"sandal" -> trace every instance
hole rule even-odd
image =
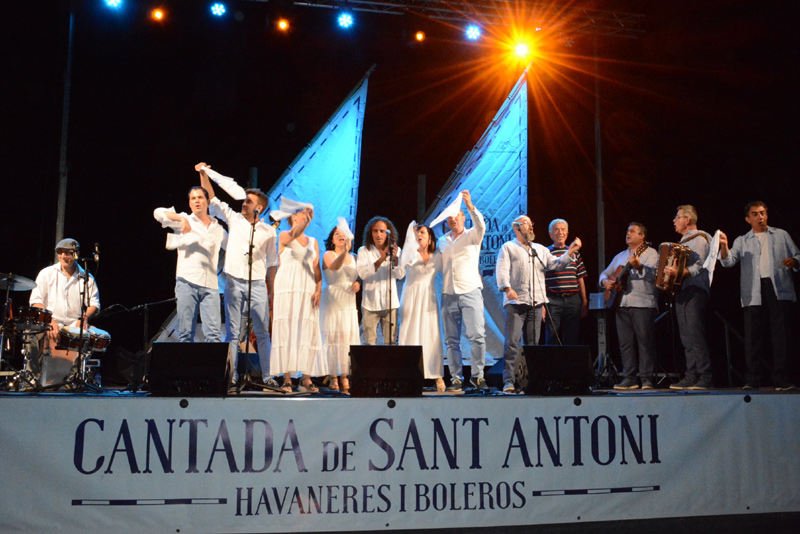
[[[336,376],[331,376],[330,379],[328,389],[334,391],[339,391],[339,384],[338,377]]]
[[[445,384],[443,380],[443,378],[436,378],[435,381],[436,391],[439,392],[445,392],[446,390]]]
[[[340,381],[341,385],[341,389],[342,393],[349,394],[350,392],[350,386],[348,377],[342,376]]]
[[[281,391],[288,392],[290,392],[289,393],[293,391],[292,383],[290,382],[284,382],[280,387]]]

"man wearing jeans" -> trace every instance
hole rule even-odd
[[[260,215],[267,208],[268,198],[260,189],[236,190],[239,196],[244,195],[241,211],[237,212],[216,197],[208,174],[210,170],[205,163],[199,163],[194,167],[200,174],[201,184],[210,194],[210,213],[228,224],[229,238],[224,269],[226,276],[225,303],[226,315],[226,339],[230,343],[228,365],[231,381],[235,383],[238,379],[237,364],[239,343],[247,333],[246,326],[248,307],[248,295],[250,295],[250,315],[257,345],[262,376],[268,386],[277,387],[277,382],[267,378],[269,373],[270,339],[268,330],[270,318],[268,302],[278,264],[277,247],[277,235],[275,229],[261,220]],[[253,240],[252,263],[250,247],[251,232]],[[220,186],[227,182],[217,181]]]
[[[221,342],[220,322],[220,302],[217,269],[220,250],[225,248],[227,241],[227,234],[217,220],[209,216],[209,198],[208,191],[198,185],[189,190],[189,203],[192,214],[178,213],[172,208],[157,208],[154,212],[155,219],[165,227],[173,228],[174,232],[167,237],[167,249],[177,250],[178,256],[177,260],[175,293],[177,301],[176,312],[178,320],[178,334],[180,342],[193,342],[197,322],[198,310],[201,318],[204,340],[208,342]]]
[[[446,341],[448,364],[451,376],[451,384],[448,391],[458,391],[463,388],[462,359],[460,344],[462,325],[471,347],[471,384],[478,389],[487,389],[483,373],[485,362],[485,343],[484,308],[481,290],[483,286],[479,268],[480,248],[486,228],[483,216],[472,203],[469,191],[465,190],[460,193],[473,221],[473,228],[465,229],[465,215],[460,209],[455,216],[447,217],[447,223],[450,231],[438,239],[435,261],[443,276],[442,297],[442,316]]]

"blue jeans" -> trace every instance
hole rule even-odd
[[[483,300],[480,287],[462,295],[442,294],[442,315],[447,351],[447,360],[452,378],[462,379],[462,355],[460,345],[462,324],[471,347],[470,361],[471,367],[471,376],[476,377],[483,377],[483,371],[485,363],[485,325]]]
[[[228,361],[229,376],[235,381],[238,377],[236,366],[240,340],[244,341],[246,322],[248,287],[248,281],[228,276],[225,292],[226,320],[226,340],[230,343]],[[269,357],[270,353],[270,339],[268,331],[269,320],[268,299],[268,294],[265,280],[252,280],[251,313],[253,328],[257,341],[259,358],[262,374],[265,380],[268,375],[270,367]]]
[[[520,335],[526,345],[538,344],[540,334],[542,318],[542,305],[535,307],[525,304],[509,304],[504,306],[505,323],[504,334],[504,346],[503,355],[504,359],[503,382],[514,382],[518,365],[520,352]]]
[[[178,333],[180,342],[193,342],[197,321],[198,309],[202,320],[202,328],[204,336],[206,342],[221,342],[220,321],[220,299],[218,290],[195,285],[180,278],[176,278],[175,293],[177,300]]]

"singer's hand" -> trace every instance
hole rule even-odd
[[[198,172],[202,172],[203,167],[207,167],[210,168],[212,167],[204,162],[201,162],[195,165],[195,170]]]
[[[316,290],[312,296],[312,304],[314,308],[319,308],[320,304],[321,296],[321,292],[318,290],[317,292]]]
[[[577,236],[570,245],[569,249],[570,255],[571,255],[578,251],[582,246],[582,241]]]
[[[392,244],[391,246],[392,256],[393,266],[397,266],[399,255],[399,248],[396,244]]]
[[[181,234],[186,234],[191,232],[191,227],[188,221],[185,217],[180,217],[181,229]]]
[[[360,289],[360,283],[357,279],[351,286],[350,289],[353,293],[357,293]]]
[[[508,288],[508,290],[506,294],[509,300],[518,300],[518,295],[513,288]]]
[[[462,192],[461,190],[462,198],[468,210],[474,210],[474,206],[471,200],[471,196],[469,190],[463,190]]]

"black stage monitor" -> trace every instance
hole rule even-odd
[[[350,345],[351,374],[351,388],[350,393],[352,397],[414,397],[421,396],[423,387],[422,354],[422,347],[401,345],[386,346]]]
[[[228,387],[227,359],[229,343],[191,343],[157,342],[152,345],[148,376],[151,393],[157,396],[190,396],[211,397],[226,396]]]
[[[563,346],[535,345],[524,345],[523,351],[528,371],[528,382],[525,394],[538,396],[545,395],[565,396],[584,395],[589,393],[594,380],[590,348],[585,345]]]

